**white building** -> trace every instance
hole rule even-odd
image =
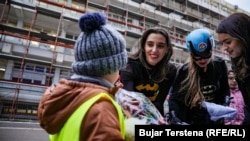
[[[161,26],[167,29],[171,35],[172,43],[174,47],[174,54],[170,60],[176,63],[184,63],[187,59],[188,55],[185,45],[185,36],[192,30],[198,28],[206,28],[210,30],[216,38],[215,29],[221,20],[233,12],[247,12],[222,0],[105,0],[11,0],[1,0],[0,3],[0,83],[0,119],[21,119],[36,120],[36,115],[38,103],[45,88],[61,78],[67,78],[72,74],[71,69],[71,64],[74,60],[73,53],[73,47],[76,39],[80,32],[77,21],[82,14],[87,11],[102,11],[108,15],[108,22],[119,31],[123,34],[127,42],[127,49],[130,53],[137,47],[138,40],[145,29],[156,26]],[[226,53],[221,50],[219,45],[213,50],[215,56],[225,59],[230,67],[230,61]]]

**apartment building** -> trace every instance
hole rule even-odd
[[[0,0],[0,86],[0,119],[9,120],[36,120],[37,109],[40,98],[45,88],[62,78],[68,78],[72,73],[71,68],[71,64],[74,60],[73,53],[74,43],[80,32],[77,22],[80,16],[87,11],[99,11],[103,12],[107,15],[109,24],[110,24],[123,34],[127,42],[127,48],[128,52],[133,52],[136,48],[140,37],[145,30],[150,27],[160,26],[166,28],[170,33],[174,50],[174,54],[170,61],[180,64],[184,63],[188,58],[188,54],[185,45],[185,36],[192,30],[198,28],[207,28],[216,36],[215,29],[221,20],[233,12],[248,12],[241,9],[236,5],[232,5],[222,0]],[[220,49],[220,46],[216,46],[213,51],[215,56],[225,59],[229,67],[230,61],[226,53]]]

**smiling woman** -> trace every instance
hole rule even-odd
[[[222,34],[218,34],[218,36],[219,42],[221,46],[224,50],[228,52],[229,56],[232,58],[236,58],[242,54],[242,49],[241,49],[243,45],[240,41],[236,38],[231,37],[229,34],[221,33]],[[234,47],[234,49],[231,48]]]
[[[168,32],[164,28],[156,27],[154,28],[150,28],[144,32],[140,40],[139,46],[137,52],[129,56],[128,62],[127,66],[120,71],[121,78],[121,82],[122,82],[124,86],[123,88],[130,91],[133,91],[142,93],[151,100],[151,102],[155,105],[162,115],[164,110],[163,105],[165,101],[170,88],[174,80],[177,70],[174,64],[170,63],[170,59],[173,53],[173,50]]]
[[[243,13],[233,13],[233,14],[229,16],[220,23],[217,28],[216,31],[218,35],[219,42],[221,43],[224,50],[228,52],[231,58],[232,64],[232,69],[234,70],[238,84],[243,96],[245,104],[245,120],[242,124],[250,124],[250,56],[249,58],[250,50],[250,18],[247,14]]]

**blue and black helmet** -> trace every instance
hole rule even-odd
[[[208,30],[204,29],[196,29],[189,33],[186,38],[186,45],[188,50],[190,51],[193,56],[202,57],[207,57],[212,55],[212,49],[214,46],[215,45],[213,36],[212,35]]]

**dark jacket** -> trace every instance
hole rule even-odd
[[[161,82],[158,83],[154,81],[155,77],[159,72],[159,67],[157,66],[151,66],[151,70],[147,70],[141,63],[139,60],[133,60],[129,59],[128,64],[125,68],[120,71],[121,81],[122,82],[124,86],[123,88],[129,91],[133,91],[142,93],[146,96],[147,96],[160,112],[163,116],[163,104],[165,101],[170,88],[172,86],[176,73],[177,70],[174,64],[169,63],[168,65],[169,71],[166,76],[166,79]]]
[[[225,97],[230,95],[229,87],[228,83],[227,74],[227,69],[226,65],[224,61],[220,59],[215,59],[208,64],[207,71],[205,72],[204,73],[203,68],[199,68],[199,70],[201,90],[206,100],[206,101],[215,103],[223,105],[225,102]],[[205,109],[200,106],[192,108],[192,109],[188,106],[185,105],[185,93],[179,93],[179,89],[181,88],[181,82],[187,77],[188,71],[188,64],[184,64],[179,70],[177,77],[173,86],[172,94],[169,101],[169,105],[170,111],[174,111],[176,116],[183,122],[185,122],[191,124],[218,124],[215,122],[211,121],[209,115]]]

